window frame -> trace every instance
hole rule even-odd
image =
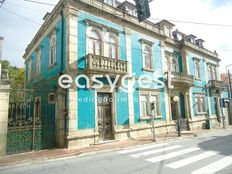
[[[196,79],[199,80],[201,79],[200,64],[200,61],[199,60],[195,60],[194,63],[194,74]]]
[[[50,46],[49,53],[49,67],[52,67],[56,65],[56,60],[57,62],[56,57],[56,52],[57,48],[56,50],[57,42],[56,44],[57,40],[56,35],[56,31],[54,30],[50,33],[49,42]]]
[[[196,111],[196,115],[205,114],[208,112],[205,110],[207,110],[206,103],[206,96],[204,95],[196,95],[195,98]]]
[[[104,51],[103,50],[103,43],[101,31],[98,31],[100,30],[94,27],[90,27],[90,29],[87,34],[87,53],[90,54],[96,55],[98,56],[102,56]],[[100,48],[99,54],[96,54],[96,46],[97,42],[99,45],[99,50]],[[91,33],[94,32],[98,35],[98,39],[95,38],[91,36]],[[93,52],[90,51],[90,43],[93,42]]]
[[[143,66],[143,70],[148,71],[154,71],[154,63],[153,52],[153,48],[152,44],[144,43],[142,43],[142,54]],[[149,58],[150,65],[148,68],[146,65],[145,60],[145,56],[148,56]],[[145,52],[145,48],[148,48],[148,52],[146,54]]]
[[[171,65],[170,68],[171,72],[174,72],[179,73],[180,72],[179,61],[177,56],[172,55],[171,58],[171,63],[170,61]],[[175,61],[175,64],[172,62]],[[175,65],[175,69],[174,67]]]
[[[152,115],[151,114],[151,110],[152,96],[155,96],[157,101],[156,102],[156,113],[158,114],[153,117],[156,118],[162,118],[161,104],[160,101],[160,94],[159,92],[147,91],[142,91],[141,93],[140,91],[139,98],[140,114],[140,119],[143,120],[147,119],[151,119]],[[145,112],[142,112],[142,107],[141,102],[142,104],[141,96],[147,96],[146,107],[147,110],[145,111],[146,115],[141,114]]]
[[[42,57],[41,52],[41,48],[38,48],[36,51],[37,57],[36,70],[36,75],[38,76],[41,72],[41,55]]]
[[[108,33],[108,34],[105,40],[104,41],[104,46],[105,44],[104,50],[105,54],[103,54],[107,57],[114,59],[119,59],[119,43],[118,36],[116,34],[112,33]],[[111,55],[110,54],[110,46],[111,46],[114,45],[115,47],[115,58]],[[110,38],[113,38],[115,41],[115,43],[110,42]]]
[[[30,60],[28,62],[27,73],[28,81],[31,81],[32,77],[32,60],[30,57]]]

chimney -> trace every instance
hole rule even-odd
[[[45,21],[49,18],[50,14],[48,11],[43,18],[44,22]]]

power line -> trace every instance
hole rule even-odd
[[[7,9],[3,7],[0,9],[2,9],[8,12],[9,13],[10,13],[16,16],[28,21],[37,25],[41,26],[41,24],[26,17],[20,15]]]
[[[40,11],[38,12],[44,11],[44,12],[48,10],[40,9],[32,8],[20,5],[15,4],[13,3],[7,2],[6,5],[8,5],[12,6],[26,9]]]
[[[203,25],[212,26],[227,27],[232,27],[232,25],[228,24],[223,24],[209,23],[200,22],[186,21],[177,20],[167,19],[167,21],[179,23],[193,24],[198,25]],[[150,18],[148,19],[160,21],[164,19]]]
[[[45,5],[53,6],[54,8],[55,4],[46,3],[32,0],[25,0],[23,1],[34,3]]]
[[[200,25],[212,26],[225,27],[232,27],[232,25],[228,24],[224,24],[208,23],[200,22],[188,21],[176,20],[168,19],[167,21],[179,23],[191,24]],[[53,6],[55,6],[55,4],[46,3],[33,0],[23,0],[25,1],[35,3],[46,5]],[[160,21],[164,19],[150,18],[148,19]]]

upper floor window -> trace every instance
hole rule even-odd
[[[152,47],[149,45],[145,44],[143,48],[143,60],[144,68],[149,69],[153,69],[153,62]]]
[[[91,54],[97,55],[101,55],[101,49],[102,51],[101,44],[101,39],[100,35],[97,31],[93,30],[89,33],[88,51]]]
[[[117,45],[118,45],[116,37],[112,35],[111,35],[107,38],[106,43],[106,56],[112,58],[118,58],[117,51],[118,53],[118,49]]]
[[[217,80],[217,73],[216,66],[210,65],[208,67],[208,72],[209,80]]]
[[[171,71],[174,72],[179,72],[179,65],[177,57],[173,57],[171,61]]]
[[[41,48],[37,49],[37,59],[36,70],[36,74],[39,75],[41,71],[41,49],[39,49]]]
[[[31,68],[32,70],[32,62],[33,61],[29,60],[28,65],[28,69],[27,73],[28,81],[32,80],[31,79],[32,73]]]
[[[54,30],[50,35],[50,61],[49,62],[50,66],[54,65],[56,62],[56,34]]]
[[[196,78],[199,79],[201,78],[200,71],[200,62],[199,61],[195,61],[194,63],[195,75]]]

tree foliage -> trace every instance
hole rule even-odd
[[[9,61],[5,60],[3,60],[2,63],[2,69],[4,69],[8,70],[9,74],[9,78],[11,82],[10,84],[12,91],[11,89],[10,96],[10,102],[14,102],[23,101],[24,96],[24,92],[21,90],[19,89],[24,89],[25,79],[25,68],[19,68],[15,66],[11,66]]]

